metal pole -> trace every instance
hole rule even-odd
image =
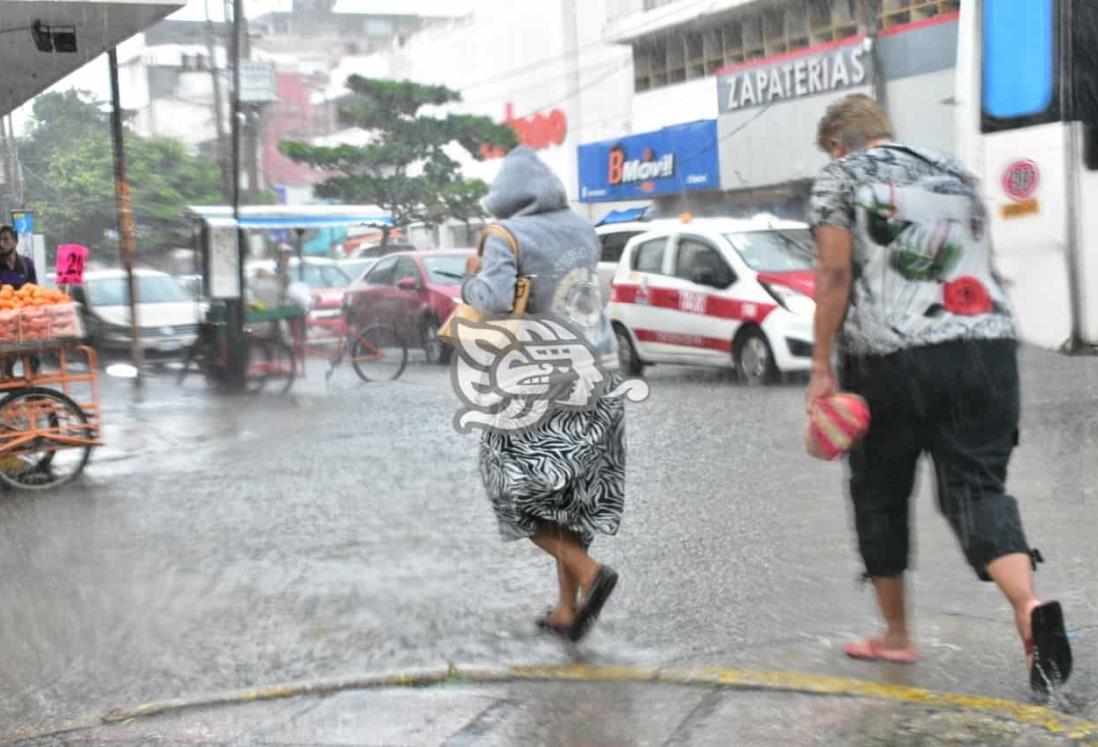
[[[303,252],[303,239],[305,232],[305,228],[294,228],[295,240],[295,245],[294,247],[299,269],[298,276],[299,281],[304,282],[305,276],[305,266]]]
[[[226,312],[228,356],[227,375],[229,387],[236,392],[244,390],[247,359],[244,328],[245,316],[244,262],[246,253],[246,236],[240,225],[240,164],[241,114],[240,91],[240,37],[243,0],[233,0],[233,12],[231,53],[232,73],[231,140],[232,150],[231,157],[233,214],[237,232],[237,266],[240,297],[227,301]]]
[[[226,136],[224,130],[223,106],[222,102],[221,71],[217,63],[217,52],[215,44],[215,29],[210,16],[209,5],[209,0],[205,0],[206,24],[204,33],[209,61],[209,66],[213,91],[213,101],[215,128],[217,137],[217,159],[221,177],[222,199],[228,199],[231,191],[231,186],[228,173]]]
[[[112,48],[108,53],[112,102],[111,124],[114,156],[116,197],[121,255],[127,278],[131,323],[131,361],[136,370],[135,386],[139,388],[143,385],[142,374],[142,352],[138,308],[137,284],[134,274],[135,234],[132,205],[126,169],[117,56],[116,49]]]
[[[880,107],[887,113],[889,111],[887,95],[887,82],[883,65],[883,57],[880,50],[881,30],[881,9],[880,0],[862,0],[859,4],[864,28],[871,45],[870,53],[873,70],[873,83],[874,97]]]

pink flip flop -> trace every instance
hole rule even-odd
[[[843,648],[844,653],[850,658],[867,661],[879,661],[902,664],[913,664],[919,661],[919,655],[913,650],[892,650],[884,648],[880,639],[874,638],[869,638],[864,641],[846,644]]]

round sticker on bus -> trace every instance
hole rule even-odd
[[[1034,161],[1027,159],[1020,159],[1011,163],[1007,168],[1002,179],[1002,186],[1007,195],[1012,199],[1020,202],[1029,199],[1035,195],[1040,181],[1040,171],[1038,166]]]

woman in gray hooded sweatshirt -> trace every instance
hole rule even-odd
[[[593,560],[586,552],[596,534],[616,535],[623,511],[625,466],[623,402],[598,389],[584,408],[551,409],[538,425],[523,431],[486,430],[480,447],[480,472],[505,540],[528,538],[556,560],[560,601],[538,624],[542,629],[577,641],[586,634],[617,582],[617,573]],[[521,146],[510,152],[482,205],[514,236],[520,249],[518,262],[506,241],[493,236],[486,242],[482,258],[471,258],[463,288],[463,301],[488,313],[501,315],[511,311],[518,275],[534,276],[526,314],[563,321],[594,355],[608,385],[617,383],[616,343],[599,291],[597,272],[600,244],[592,227],[570,211],[563,184],[529,147]]]

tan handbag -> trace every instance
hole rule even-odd
[[[454,344],[454,323],[456,319],[482,324],[490,316],[485,312],[460,301],[437,333],[438,339],[448,344]],[[488,237],[494,236],[506,242],[514,254],[517,266],[519,259],[519,249],[516,239],[506,228],[497,224],[490,224],[483,229],[478,240],[477,254],[482,257]],[[525,313],[532,285],[532,277],[521,275],[516,278],[515,293],[510,317],[520,317]]]

